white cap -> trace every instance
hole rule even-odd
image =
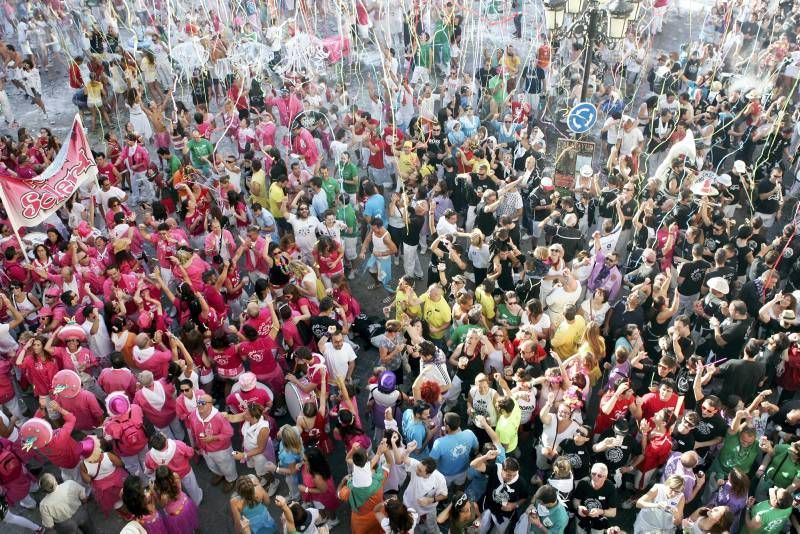
[[[729,293],[729,287],[728,282],[723,278],[719,277],[715,277],[708,280],[707,284],[709,288],[723,294],[724,295]]]
[[[740,160],[736,160],[733,165],[733,168],[737,173],[742,174],[746,173],[747,171],[746,165],[744,161]]]

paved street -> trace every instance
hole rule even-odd
[[[70,125],[75,112],[71,99],[72,92],[66,84],[66,67],[59,65],[42,72],[44,97],[54,123],[49,125],[44,122],[42,113],[29,102],[23,99],[17,89],[9,85],[6,89],[20,125],[35,131],[41,126],[50,126],[56,135],[63,136]],[[201,485],[205,491],[205,499],[200,509],[202,531],[220,534],[233,532],[228,505],[228,496],[218,487],[212,487],[209,482],[210,474],[201,462],[195,468]],[[698,34],[702,21],[701,14],[695,11],[690,16],[686,10],[679,13],[673,11],[669,18],[669,31],[665,31],[657,43],[656,50],[676,51],[681,43],[689,41],[690,37]],[[366,291],[367,279],[361,278],[352,283],[353,290],[368,315],[380,315],[386,293],[381,289],[371,292]],[[359,384],[364,385],[376,361],[375,350],[362,350],[357,361],[356,376]],[[123,523],[118,517],[103,517],[91,504],[99,534],[110,534],[118,532]],[[343,451],[338,443],[339,450],[333,454],[334,479],[340,480],[344,472]],[[349,532],[349,511],[342,509],[338,515],[342,522],[334,532]],[[532,439],[526,442],[523,454],[531,454]],[[38,521],[38,512],[25,511],[24,515]],[[16,131],[11,131],[7,128],[0,128],[0,132],[16,136]],[[13,534],[21,531],[3,527],[2,532]],[[93,132],[90,137],[96,141],[102,132]],[[423,283],[417,285],[418,292],[424,291]],[[422,259],[423,265],[427,265],[428,256]],[[277,517],[277,511],[273,508],[273,515]],[[370,426],[365,417],[365,426]],[[41,499],[41,494],[36,494],[37,499]],[[366,414],[363,405],[361,413]]]

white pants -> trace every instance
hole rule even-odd
[[[144,447],[137,455],[129,456],[121,456],[125,469],[132,475],[141,477],[145,470],[144,465],[146,450]]]
[[[13,525],[18,527],[36,532],[40,529],[40,526],[24,517],[15,514],[9,511],[6,514],[1,522],[9,525]]]
[[[663,24],[665,16],[667,9],[667,5],[662,7],[657,7],[653,9],[653,22],[652,20],[653,28],[653,33],[661,33],[663,29]]]
[[[465,224],[465,228],[466,232],[470,232],[473,230],[476,217],[476,206],[469,206],[467,212]]]
[[[419,259],[418,246],[413,246],[403,243],[403,259],[404,273],[406,276],[417,277],[423,277],[424,273]]]
[[[190,498],[199,506],[203,499],[203,491],[199,486],[194,472],[190,469],[189,473],[181,479],[183,489]]]
[[[754,212],[756,216],[760,217],[763,222],[763,226],[766,228],[771,228],[774,224],[776,220],[776,214],[767,214],[758,212]]]
[[[238,475],[236,463],[233,457],[233,451],[230,446],[226,449],[221,451],[209,452],[203,452],[202,454],[206,461],[209,470],[216,475],[225,477],[226,481],[233,482],[237,479]]]
[[[495,519],[490,510],[486,509],[481,516],[481,521],[479,531],[480,534],[487,534],[491,532],[494,534],[504,534],[510,523],[510,519],[506,519],[500,523]]]
[[[0,110],[2,113],[7,124],[12,124],[15,120],[12,108],[5,90],[0,90]]]

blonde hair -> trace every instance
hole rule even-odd
[[[546,260],[549,255],[549,251],[548,247],[544,246],[537,246],[533,252],[533,256],[537,259],[542,260]]]
[[[572,467],[569,461],[569,459],[563,456],[559,456],[553,463],[552,478],[559,479],[565,479],[570,477],[572,473]]]
[[[307,274],[311,270],[308,266],[301,262],[296,260],[291,260],[288,266],[294,275],[302,274],[303,275]]]
[[[484,243],[485,237],[481,230],[475,228],[470,235],[470,244],[474,246],[480,246]]]
[[[279,429],[279,437],[285,449],[296,454],[301,454],[303,449],[301,436],[294,426],[286,424]]]
[[[664,483],[668,488],[674,491],[682,491],[685,484],[684,479],[680,476],[672,474],[666,479]]]

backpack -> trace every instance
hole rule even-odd
[[[118,442],[124,445],[128,448],[135,448],[145,443],[147,439],[139,429],[131,421],[130,414],[124,420],[120,420],[119,422],[121,429],[120,437],[118,438]]]
[[[10,450],[5,449],[0,452],[0,483],[8,483],[18,478],[22,470],[22,464],[18,456],[17,456]]]

